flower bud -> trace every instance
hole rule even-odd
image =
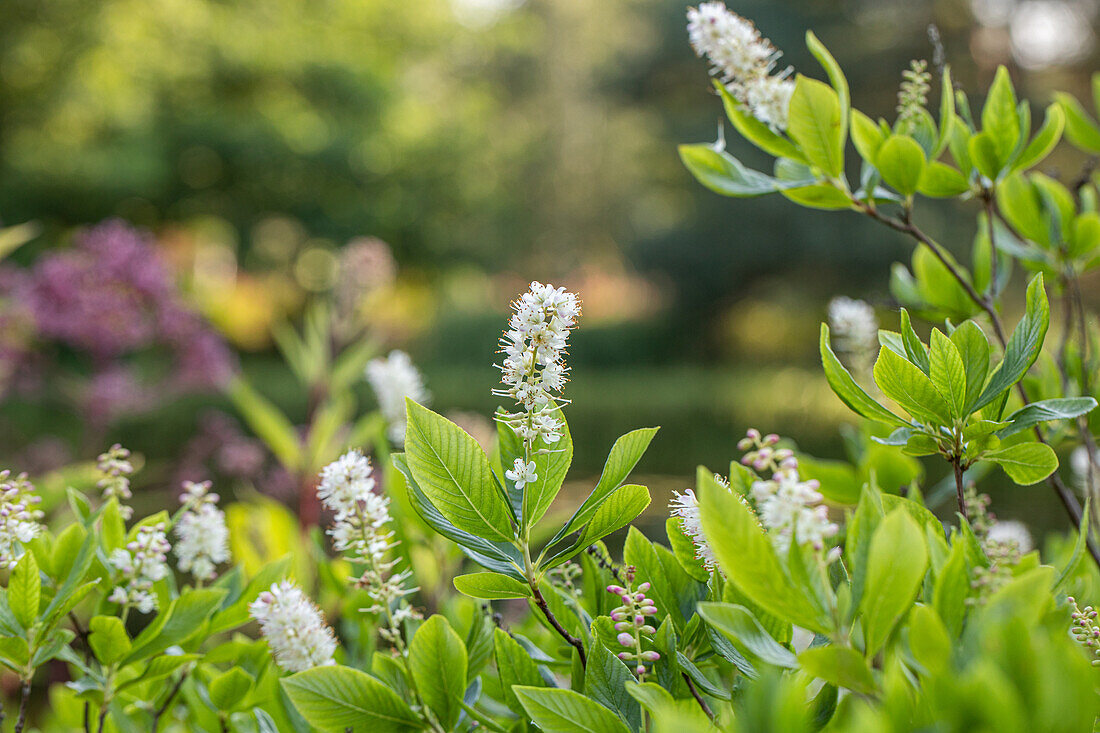
[[[654,662],[660,659],[660,654],[655,651],[644,651],[640,656],[643,661],[650,662]]]
[[[632,635],[628,633],[624,632],[617,635],[617,641],[623,646],[630,646],[634,644],[634,639]]]

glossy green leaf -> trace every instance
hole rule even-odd
[[[798,663],[794,654],[774,639],[763,627],[753,614],[743,606],[727,603],[705,602],[699,604],[698,611],[706,623],[729,639],[740,651],[768,664],[786,668],[797,668]]]
[[[254,680],[245,670],[239,667],[233,667],[213,678],[208,687],[210,699],[216,709],[223,712],[228,712],[241,709],[248,702],[247,697],[252,688]]]
[[[853,143],[862,158],[869,163],[873,165],[878,152],[886,137],[875,122],[865,114],[856,109],[851,109],[851,135]]]
[[[493,635],[495,660],[504,697],[504,701],[513,712],[522,715],[523,709],[513,691],[513,686],[518,685],[530,687],[544,686],[545,684],[529,652],[506,632],[499,628],[494,628]]]
[[[454,423],[411,400],[407,400],[406,460],[417,485],[440,513],[456,527],[486,539],[508,541],[515,536],[509,516],[511,512],[493,474],[487,457],[475,440]]]
[[[451,730],[455,726],[462,711],[461,704],[466,687],[467,653],[462,640],[443,616],[437,614],[431,617],[418,628],[409,645],[409,669],[421,699],[432,711],[446,730]]]
[[[1045,292],[1042,275],[1038,274],[1028,285],[1026,297],[1027,306],[1025,315],[1009,339],[1005,349],[1005,355],[1002,362],[995,370],[973,409],[977,409],[990,403],[1022,378],[1037,358],[1042,347],[1049,324],[1049,305]]]
[[[843,145],[845,135],[841,105],[836,91],[823,83],[798,74],[791,100],[787,132],[809,161],[829,176],[839,177],[843,170]]]
[[[376,679],[361,671],[343,666],[322,666],[294,674],[281,680],[283,688],[300,715],[314,728],[341,733],[347,728],[375,733],[401,733],[422,728],[418,717],[400,697]]]
[[[916,366],[888,349],[881,349],[873,369],[875,382],[883,394],[901,406],[915,418],[922,422],[937,424],[946,424],[950,422],[951,412],[949,405],[936,389],[931,380]]]
[[[15,619],[25,629],[29,629],[35,622],[38,616],[41,594],[41,580],[38,565],[32,552],[26,551],[18,561],[10,575],[7,591],[8,604]]]
[[[1017,99],[1009,73],[1004,66],[999,66],[982,110],[982,133],[988,135],[994,146],[998,169],[1004,167],[1010,160],[1011,155],[1016,149],[1021,133]]]
[[[584,691],[586,695],[617,715],[631,730],[637,730],[642,724],[641,709],[637,701],[632,698],[626,690],[626,684],[634,680],[633,674],[622,661],[602,644],[597,642],[591,646],[587,665],[585,672]]]
[[[684,165],[703,186],[718,194],[734,197],[755,197],[779,191],[784,185],[781,181],[766,174],[747,168],[738,160],[723,150],[716,150],[712,144],[686,144],[679,146],[679,154]]]
[[[867,661],[853,648],[830,645],[808,649],[798,656],[798,662],[804,671],[837,687],[847,689],[860,694],[874,694],[876,690],[875,682]]]
[[[931,335],[930,358],[930,370],[929,377],[936,390],[947,402],[952,417],[959,419],[965,416],[967,389],[967,379],[964,362],[960,353],[954,343],[938,329],[933,329]]]
[[[1018,159],[1012,166],[1013,170],[1025,170],[1034,166],[1043,161],[1055,147],[1060,139],[1065,126],[1065,114],[1062,107],[1057,104],[1053,104],[1047,107],[1043,124],[1032,140],[1028,144]]]
[[[883,646],[899,619],[910,607],[923,579],[928,560],[927,551],[922,531],[907,511],[900,508],[892,511],[883,518],[874,531],[868,552],[866,581],[860,604],[864,626],[865,647],[869,655],[874,655]]]
[[[513,690],[522,706],[535,724],[545,733],[629,733],[627,726],[612,712],[600,704],[572,690],[517,686]]]
[[[982,459],[997,463],[1014,482],[1020,485],[1032,485],[1050,476],[1058,468],[1058,459],[1052,448],[1045,444],[1034,442],[1018,444],[983,454]]]
[[[529,585],[510,577],[496,573],[486,572],[479,572],[455,577],[453,581],[454,587],[460,592],[469,597],[488,600],[523,598],[532,597],[532,592]]]
[[[123,623],[119,618],[111,616],[94,616],[90,621],[88,642],[96,658],[105,666],[113,665],[128,654],[132,645]]]
[[[970,190],[970,184],[966,177],[958,170],[944,163],[937,161],[931,161],[922,171],[917,187],[917,191],[926,196],[934,198],[949,198],[961,195]]]
[[[998,437],[1004,438],[1022,431],[1040,423],[1048,421],[1070,419],[1086,414],[1096,408],[1097,402],[1093,397],[1078,397],[1076,398],[1055,398],[1031,403],[1014,412],[1005,419],[1010,425],[997,432]]]
[[[784,157],[798,160],[803,158],[797,147],[787,139],[759,120],[740,102],[734,98],[720,81],[716,79],[711,81],[723,101],[723,105],[728,118],[738,132],[750,142],[762,150],[776,157]]]
[[[1100,127],[1089,115],[1075,98],[1065,93],[1057,92],[1053,96],[1065,114],[1065,135],[1074,145],[1088,152],[1095,154],[1100,154]]]
[[[964,407],[964,413],[968,414],[972,412],[984,387],[990,364],[990,345],[985,335],[977,324],[969,320],[964,322],[951,333],[950,339],[958,351],[963,363],[966,380]]]
[[[650,503],[650,494],[647,487],[632,484],[623,486],[616,490],[599,506],[583,532],[581,542],[586,546],[623,527],[640,515]]]
[[[903,195],[909,196],[916,192],[926,165],[925,155],[919,144],[910,137],[899,135],[892,135],[880,146],[874,163],[885,181]]]

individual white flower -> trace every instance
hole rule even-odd
[[[107,559],[120,575],[109,599],[124,606],[131,606],[143,613],[150,613],[158,607],[158,599],[153,590],[154,583],[168,576],[167,553],[172,549],[166,537],[164,523],[140,526],[134,539],[123,548],[116,548]]]
[[[391,520],[389,498],[374,491],[375,484],[369,459],[357,450],[352,450],[323,469],[317,493],[327,508],[334,512],[334,522],[327,532],[333,539],[334,549],[345,554],[350,561],[365,567],[355,584],[367,592],[374,604],[365,611],[372,613],[387,612],[387,626],[380,631],[388,640],[397,641],[401,621],[418,615],[403,603],[404,597],[418,590],[407,586],[410,574],[406,572],[391,573],[396,561],[387,559],[387,554],[397,545],[392,540],[393,533],[386,528]]]
[[[250,615],[258,622],[279,667],[290,672],[299,672],[319,666],[333,665],[337,643],[332,630],[326,623],[320,610],[299,587],[290,581],[285,580],[272,585],[269,590],[263,591],[249,607]]]
[[[413,364],[408,354],[399,350],[394,350],[385,358],[374,359],[366,365],[365,375],[378,400],[381,413],[388,423],[388,433],[391,440],[398,444],[403,444],[406,430],[406,397],[424,405],[431,397],[424,385],[421,374]]]
[[[730,11],[720,2],[705,2],[687,11],[689,39],[698,56],[707,58],[711,65],[711,73],[720,78],[732,96],[744,104],[753,115],[775,129],[785,129],[794,83],[787,79],[791,69],[786,69],[775,76],[771,73],[780,53],[767,39],[763,38],[750,21]]]
[[[121,517],[128,520],[132,517],[133,509],[123,502],[133,497],[130,488],[130,477],[134,472],[134,467],[130,459],[130,451],[115,443],[108,451],[98,456],[97,461],[97,468],[102,476],[96,486],[102,490],[102,495],[105,501],[113,497],[118,500]]]
[[[997,544],[1008,547],[1023,555],[1031,551],[1034,546],[1032,536],[1026,525],[1016,520],[1007,520],[1005,521],[995,521],[989,529],[985,538],[987,544]]]
[[[801,481],[796,468],[791,467],[775,472],[770,480],[753,482],[751,490],[760,520],[779,550],[786,551],[792,540],[800,545],[809,544],[818,550],[824,549],[825,540],[836,535],[839,527],[828,519],[827,507],[820,504],[823,498],[818,490],[819,486],[817,480]]]
[[[513,312],[500,343],[504,357],[500,366],[504,388],[493,390],[494,395],[513,398],[521,408],[519,412],[498,414],[497,419],[509,426],[525,442],[525,453],[529,458],[536,439],[541,438],[548,446],[557,443],[564,433],[564,424],[552,414],[558,406],[558,396],[565,387],[568,371],[562,358],[570,332],[576,325],[580,312],[580,301],[574,293],[535,281],[512,305]]]
[[[828,308],[830,328],[838,348],[850,354],[859,354],[875,350],[878,343],[878,324],[874,309],[864,301],[841,296],[830,301]]]
[[[178,559],[179,571],[192,573],[197,579],[208,580],[216,577],[216,566],[231,559],[228,544],[229,535],[224,513],[216,506],[220,496],[209,491],[211,485],[209,481],[198,483],[188,481],[183,484],[184,492],[179,499],[185,507],[175,526],[177,541],[174,549]]]
[[[14,567],[23,553],[23,546],[39,534],[42,528],[40,523],[43,513],[33,507],[41,501],[40,497],[32,494],[33,486],[24,474],[13,476],[9,470],[0,471],[0,567]]]
[[[516,458],[514,462],[514,469],[505,471],[506,478],[514,482],[516,490],[522,490],[525,485],[537,481],[539,476],[535,473],[536,467],[536,462],[530,461],[525,464],[523,458]]]

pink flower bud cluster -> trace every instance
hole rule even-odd
[[[651,617],[657,613],[656,603],[645,594],[652,587],[645,581],[632,590],[633,568],[627,568],[627,586],[613,585],[606,586],[608,592],[620,597],[622,604],[611,612],[610,617],[614,623],[618,643],[629,650],[618,653],[618,658],[623,661],[635,665],[634,670],[639,679],[643,679],[646,672],[645,663],[652,663],[660,659],[660,654],[656,651],[642,649],[643,635],[652,635],[657,631],[651,623]]]
[[[1100,666],[1100,627],[1097,623],[1098,612],[1091,606],[1086,606],[1083,610],[1078,606],[1074,597],[1066,597],[1073,610],[1071,616],[1072,622],[1071,633],[1074,637],[1086,650],[1090,651],[1093,658],[1091,662],[1093,666]]]

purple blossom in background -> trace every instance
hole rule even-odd
[[[170,271],[160,257],[151,236],[116,218],[77,233],[72,247],[47,252],[28,270],[5,268],[0,275],[0,296],[8,305],[0,316],[0,386],[19,389],[25,380],[20,377],[31,371],[41,373],[44,357],[60,348],[84,357],[87,373],[73,397],[91,424],[102,427],[121,415],[144,411],[170,395],[218,388],[231,377],[235,368],[232,354],[219,335],[182,298]],[[131,362],[137,354],[151,354],[167,365],[151,373],[145,361],[140,373]]]

